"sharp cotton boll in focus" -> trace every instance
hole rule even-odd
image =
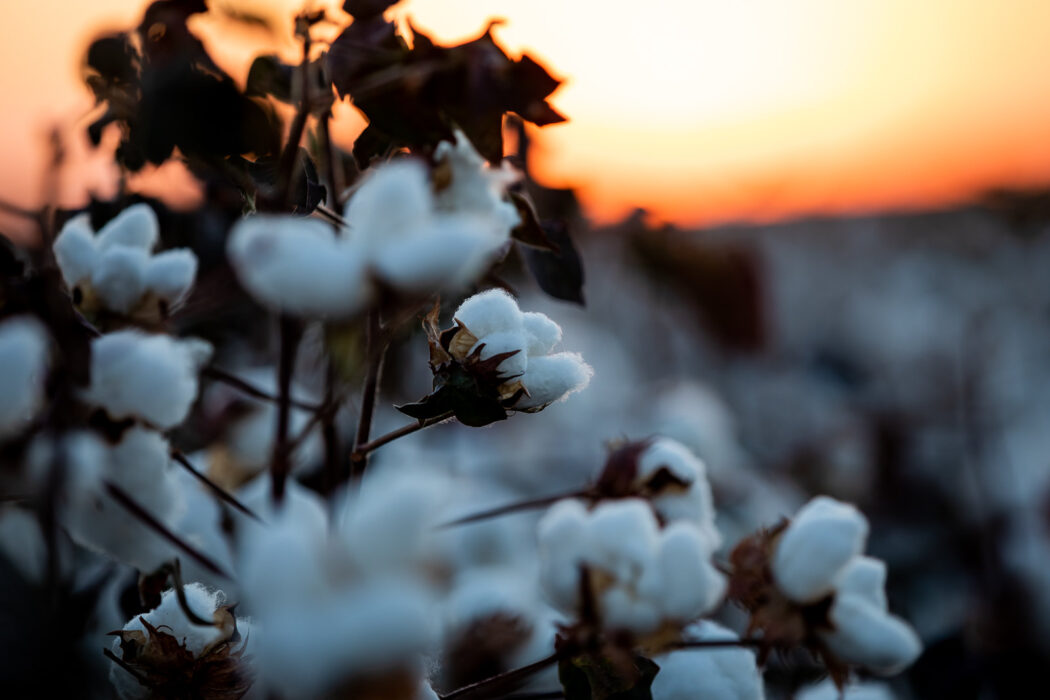
[[[43,406],[44,400],[44,388],[49,360],[49,337],[42,324],[33,317],[19,316],[0,322],[0,441],[17,435],[28,426]]]
[[[360,311],[371,298],[372,290],[366,275],[362,255],[345,236],[338,237],[330,225],[315,219],[282,215],[265,215],[259,214],[242,219],[233,226],[227,245],[227,255],[240,282],[256,301],[273,310],[309,318],[346,318]]]
[[[754,653],[747,648],[729,648],[720,649],[690,649],[675,651],[654,659],[660,668],[651,686],[652,700],[696,700],[700,698],[716,700],[764,700],[764,691],[762,677],[758,670]],[[739,638],[732,632],[708,620],[688,627],[684,637],[694,641],[732,641]]]
[[[101,407],[115,420],[139,418],[160,429],[171,429],[184,420],[197,395],[199,371],[210,358],[212,347],[204,341],[196,339],[177,339],[164,335],[149,335],[133,329],[104,335],[92,341],[91,382],[83,397],[85,401]]]
[[[550,354],[555,346],[559,343],[562,337],[562,330],[560,326],[544,314],[537,312],[522,312],[522,319],[525,332],[528,338],[527,354],[531,357]]]

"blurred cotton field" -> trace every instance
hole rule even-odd
[[[96,38],[83,67],[97,107],[83,131],[125,176],[173,163],[201,187],[193,209],[176,209],[120,180],[118,195],[73,208],[0,205],[35,229],[32,240],[0,242],[0,686],[9,697],[246,698],[677,700],[989,698],[1030,696],[1050,652],[1050,400],[1047,396],[1050,238],[1041,196],[1004,196],[965,208],[689,230],[657,224],[641,210],[614,226],[589,223],[573,191],[537,181],[533,143],[564,118],[547,100],[562,82],[530,54],[509,55],[488,28],[471,40],[447,45],[391,15],[389,0],[358,0],[297,15],[286,31],[299,56],[257,55],[243,85],[226,74],[192,30],[194,17],[213,11],[194,0],[162,0],[149,5],[139,25]],[[350,101],[368,125],[347,148],[332,139],[333,109]],[[223,20],[278,31],[263,17],[234,13]],[[65,167],[56,134],[52,179]]]

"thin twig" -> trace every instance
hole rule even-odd
[[[366,332],[366,353],[368,360],[368,368],[363,389],[359,419],[353,450],[351,454],[351,478],[360,478],[367,466],[369,450],[362,449],[369,441],[377,390],[387,343],[382,334],[378,309],[372,309],[368,315],[368,324]]]
[[[340,443],[340,437],[335,425],[335,418],[338,406],[335,389],[337,374],[334,361],[329,353],[326,364],[325,391],[324,399],[326,410],[319,411],[315,416],[320,416],[322,440],[324,449],[324,485],[326,494],[332,494],[342,481],[341,474],[341,465],[346,461],[343,455]],[[304,431],[301,435],[309,434]],[[332,410],[333,405],[336,410]]]
[[[521,511],[544,507],[564,499],[573,498],[587,498],[593,495],[589,488],[512,503],[458,518],[439,525],[439,529],[457,526],[471,523]]]
[[[201,617],[194,611],[190,607],[184,591],[184,586],[181,574],[181,564],[176,557],[170,571],[178,604],[189,621],[194,625],[208,627],[216,627],[215,622]]]
[[[271,472],[274,502],[279,505],[283,499],[286,479],[290,470],[290,452],[288,444],[288,433],[290,421],[290,394],[296,354],[301,335],[301,325],[291,317],[283,315],[279,318],[280,334],[280,354],[277,371],[278,399],[277,423],[271,463]]]
[[[264,391],[244,380],[223,370],[213,367],[207,367],[200,373],[206,377],[221,382],[239,390],[244,393],[255,398],[276,403],[278,401],[278,397]],[[294,407],[313,412],[321,410],[322,405],[302,401],[289,397],[289,402]]]
[[[103,648],[103,654],[127,672],[144,687],[148,689],[151,688],[145,676],[133,668],[126,662],[109,649]]]
[[[251,510],[213,481],[206,475],[197,470],[183,453],[178,450],[173,450],[170,457],[201,482],[219,498],[233,507],[252,518],[261,522],[261,519]]]
[[[278,194],[282,208],[287,209],[291,206],[295,192],[296,168],[299,161],[299,145],[304,133],[311,106],[310,83],[309,75],[311,39],[309,29],[300,16],[297,20],[297,34],[303,38],[303,56],[298,70],[293,76],[293,94],[299,94],[299,106],[290,127],[288,140],[280,157],[278,173]]]
[[[423,429],[445,421],[453,417],[453,412],[451,411],[435,417],[415,422],[394,430],[379,437],[360,446],[353,454],[364,456],[377,449],[395,440]]]
[[[165,526],[116,484],[106,481],[105,487],[108,494],[119,504],[144,524],[211,572],[222,577],[232,580],[231,576],[220,567],[209,557],[199,551]]]
[[[743,647],[759,647],[763,645],[763,640],[759,639],[726,639],[722,640],[685,640],[671,644],[671,648],[678,650],[697,649],[724,648]]]
[[[499,697],[503,696],[508,688],[516,685],[546,668],[555,664],[561,659],[562,653],[555,652],[540,660],[519,668],[501,673],[439,696],[441,700],[482,700],[486,698]]]
[[[320,134],[322,142],[322,154],[324,158],[326,174],[330,190],[329,197],[330,206],[339,209],[342,205],[341,196],[345,189],[343,174],[341,163],[337,163],[338,152],[331,138],[330,123],[333,115],[330,108],[320,120]]]

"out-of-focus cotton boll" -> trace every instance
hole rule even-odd
[[[374,274],[388,284],[402,290],[416,292],[463,286],[477,277],[508,238],[511,227],[502,220],[507,211],[491,207],[475,207],[473,199],[464,201],[470,207],[437,208],[426,168],[422,162],[409,159],[401,159],[375,168],[367,175],[348,204],[345,213],[350,226],[350,237]],[[488,187],[488,182],[469,182],[464,178],[463,188]]]
[[[256,215],[239,220],[233,227],[227,245],[227,255],[240,282],[256,301],[272,310],[309,318],[332,319],[346,318],[360,311],[371,300],[372,290],[365,271],[364,259],[359,249],[344,235],[338,236],[329,225],[319,220],[285,215]]]
[[[523,316],[515,299],[503,289],[490,289],[470,297],[463,301],[454,314],[454,319],[478,339],[500,331],[517,331],[523,327]]]
[[[699,698],[709,698],[721,700],[762,700],[764,696],[762,678],[758,670],[754,653],[746,648],[727,648],[721,649],[681,650],[655,657],[654,661],[661,667],[651,686],[653,700],[695,700]],[[732,641],[738,639],[736,634],[712,622],[704,621],[687,628],[685,638],[695,641]]]
[[[190,249],[175,249],[152,255],[159,237],[156,215],[148,205],[138,204],[126,209],[102,228],[97,235],[92,232],[87,214],[75,217],[64,226],[52,247],[65,283],[71,290],[79,288],[82,297],[94,299],[108,310],[127,315],[137,312],[150,295],[172,306],[185,298],[192,286],[197,271],[197,258]]]
[[[40,528],[37,516],[31,511],[13,506],[1,506],[0,511],[0,555],[7,558],[27,581],[42,584],[47,566],[47,546]]]
[[[650,501],[656,511],[665,522],[684,520],[695,524],[708,539],[713,549],[721,545],[721,536],[715,524],[715,512],[712,495],[705,464],[682,444],[668,438],[659,438],[652,442],[638,457],[638,475],[636,481],[640,487],[653,492]],[[659,490],[649,484],[661,469],[666,469],[674,479],[674,482]]]
[[[172,684],[192,682],[212,688],[219,695],[223,689],[222,683],[228,683],[231,696],[248,685],[247,655],[239,659],[237,653],[249,651],[248,644],[255,645],[254,635],[246,629],[251,625],[247,620],[236,618],[236,630],[241,633],[241,641],[230,642],[228,647],[220,650],[218,646],[230,640],[234,630],[234,619],[228,618],[213,626],[200,625],[190,621],[179,602],[175,590],[169,589],[162,594],[160,605],[146,614],[133,617],[122,629],[123,634],[111,642],[111,651],[119,658],[124,658],[123,643],[134,648],[134,657],[130,653],[126,660],[137,670],[155,678],[164,678],[170,674]],[[223,591],[211,591],[198,583],[191,583],[183,587],[187,608],[204,621],[216,619],[216,611],[226,603]],[[118,664],[110,666],[110,680],[118,696],[125,700],[136,700],[155,697],[154,690],[141,685],[134,676]],[[192,658],[184,659],[153,639],[147,624],[159,635],[170,635],[178,645],[188,651]],[[198,666],[193,662],[208,654],[212,662]],[[156,688],[156,694],[163,695],[166,688]],[[202,674],[214,673],[209,679]]]
[[[537,312],[522,312],[522,318],[523,326],[528,339],[527,356],[540,356],[549,354],[562,339],[562,330],[560,326],[544,314]]]
[[[8,319],[0,323],[0,441],[18,434],[34,419],[44,403],[44,387],[49,359],[49,337],[42,324],[33,317],[22,316]]]
[[[516,181],[520,176],[508,168],[506,162],[502,168],[491,168],[475,149],[469,139],[458,129],[455,134],[455,143],[441,141],[435,150],[435,160],[440,164],[447,164],[450,171],[451,180],[448,185],[440,189],[436,196],[436,207],[441,210],[453,212],[469,212],[489,218],[500,233],[505,237],[520,221],[516,207],[504,198],[506,187]]]
[[[835,655],[848,662],[860,665],[878,674],[895,674],[912,664],[922,652],[922,644],[915,632],[904,620],[888,613],[884,607],[874,604],[863,596],[841,591],[836,593],[829,615],[835,631],[822,635],[824,642]]]
[[[857,682],[849,683],[840,691],[833,681],[829,678],[815,685],[800,690],[796,696],[796,700],[896,700],[896,696],[887,684],[872,682]]]
[[[164,335],[149,335],[133,329],[104,335],[92,341],[91,383],[84,395],[85,401],[104,408],[113,420],[139,418],[160,429],[170,429],[183,421],[197,395],[199,370],[210,360],[212,348],[207,342],[196,339],[177,339]]]
[[[707,537],[691,523],[680,520],[662,531],[647,501],[632,498],[603,502],[590,511],[579,501],[563,501],[554,505],[540,521],[538,528],[541,583],[548,598],[570,615],[574,615],[578,604],[580,567],[585,566],[592,571],[591,583],[605,623],[611,627],[626,628],[643,635],[653,632],[663,623],[685,625],[716,606],[724,595],[726,579],[711,563],[712,548]]]
[[[772,562],[772,572],[777,585],[790,599],[800,603],[815,602],[833,591],[836,577],[854,557],[859,556],[865,547],[868,531],[867,519],[854,507],[823,496],[813,499],[800,510],[780,538]]]
[[[563,352],[550,355],[529,358],[528,367],[520,380],[530,394],[521,399],[514,405],[514,409],[525,410],[537,409],[566,398],[571,394],[585,389],[593,376],[593,370],[578,353]]]

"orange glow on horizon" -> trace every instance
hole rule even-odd
[[[685,225],[740,219],[764,220],[810,214],[922,207],[964,201],[991,187],[1050,185],[1050,81],[1043,74],[1050,61],[1050,3],[1034,0],[988,3],[981,0],[818,0],[721,2],[717,0],[654,0],[621,8],[594,0],[406,0],[392,10],[444,43],[475,36],[491,17],[508,20],[494,31],[511,53],[530,52],[566,81],[552,101],[572,121],[537,131],[537,176],[545,183],[578,187],[590,216],[606,223],[642,206],[658,218]],[[0,49],[5,65],[21,66],[0,78],[9,106],[0,120],[7,165],[0,173],[3,198],[29,204],[39,196],[43,135],[52,122],[79,133],[90,101],[79,81],[78,66],[90,38],[99,30],[126,28],[138,21],[145,3],[111,0],[88,3],[42,0],[3,8],[9,39]],[[229,25],[201,16],[193,27],[211,47],[223,47],[216,59],[241,80],[253,55],[277,46],[293,53],[295,46],[259,29],[232,31]],[[112,172],[96,157],[93,167],[66,181],[65,202],[81,202],[89,188],[104,192]],[[273,17],[290,17],[300,4],[289,0],[212,0],[230,7],[262,8]],[[361,126],[351,107],[343,104],[337,132],[345,144]],[[72,144],[75,157],[91,161],[83,144]]]

